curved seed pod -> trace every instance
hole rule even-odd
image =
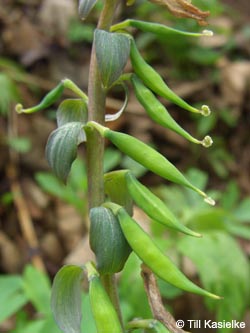
[[[96,207],[91,209],[90,214],[90,246],[96,256],[97,265],[98,271],[102,274],[112,274],[118,272],[122,270],[128,257],[131,252],[131,249],[126,239],[123,234],[119,223],[116,217],[111,210],[104,207]]]
[[[216,205],[213,199],[209,197],[205,193],[195,186],[189,182],[183,174],[171,163],[162,155],[158,152],[146,144],[135,138],[127,134],[113,131],[108,128],[101,125],[93,121],[86,123],[85,129],[88,130],[88,128],[94,128],[104,137],[110,140],[117,148],[130,157],[142,165],[149,170],[157,174],[163,178],[192,189],[193,190],[203,197],[206,202],[211,205]]]
[[[88,276],[89,282],[89,292],[91,308],[96,326],[97,330],[97,333],[122,333],[123,331],[119,320],[116,312],[110,300],[110,299],[102,285],[100,280],[97,274],[92,273]]]
[[[38,105],[31,108],[25,109],[23,109],[23,107],[21,104],[17,104],[16,107],[16,111],[19,113],[33,113],[44,109],[48,107],[54,103],[59,99],[63,92],[64,88],[63,82],[60,82],[57,86],[46,95]]]
[[[220,297],[205,290],[199,287],[189,280],[175,265],[157,246],[151,239],[149,235],[129,216],[123,208],[121,208],[117,211],[117,215],[122,229],[125,236],[131,247],[138,256],[158,277],[171,284],[183,290],[201,295],[210,297],[215,299],[219,299]]]
[[[135,202],[149,217],[158,222],[172,229],[185,233],[185,234],[197,237],[201,237],[201,235],[191,230],[185,226],[181,224],[163,202],[148,189],[143,185],[128,171],[126,174],[127,187],[131,196]]]
[[[208,116],[210,113],[208,106],[203,106],[201,111],[193,107],[186,102],[171,90],[166,84],[159,74],[149,65],[145,61],[141,56],[136,46],[135,41],[131,38],[130,58],[135,72],[145,84],[149,88],[158,95],[163,97],[171,101],[177,105],[188,111],[196,113],[200,113],[206,116]]]
[[[192,189],[198,193],[202,196],[208,201],[207,195],[202,191],[190,183],[180,171],[162,155],[158,152],[149,146],[137,139],[131,136],[126,134],[109,130],[104,132],[104,136],[114,143],[121,151],[142,165],[149,170],[157,174],[163,178]],[[207,202],[213,205],[215,202]]]
[[[206,147],[210,147],[207,144],[207,138],[201,141],[196,139],[192,136],[180,126],[178,124],[171,116],[166,109],[150,90],[146,87],[136,75],[131,76],[131,81],[135,90],[135,93],[138,100],[144,108],[147,113],[154,121],[162,126],[170,129],[192,142],[197,144],[201,144]],[[210,140],[211,144],[212,144],[212,139]]]
[[[167,37],[174,34],[193,37],[208,36],[210,37],[213,36],[213,32],[210,30],[204,30],[200,33],[188,32],[179,30],[162,24],[149,22],[145,21],[130,19],[128,19],[124,21],[116,24],[111,27],[111,31],[114,31],[124,29],[128,27],[133,27],[138,29],[142,31],[152,33],[156,35]]]

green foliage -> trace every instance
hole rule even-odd
[[[242,201],[239,200],[239,190],[235,183],[230,182],[226,191],[222,193],[218,192],[213,195],[218,198],[219,203],[213,208],[208,207],[201,203],[197,195],[186,189],[185,193],[175,186],[168,187],[162,186],[157,190],[157,194],[161,196],[163,200],[171,204],[175,210],[176,214],[182,218],[183,223],[202,233],[203,238],[199,239],[192,239],[188,237],[182,237],[176,238],[174,245],[174,249],[180,252],[182,256],[187,256],[192,260],[196,267],[200,278],[206,288],[220,295],[224,295],[225,300],[216,304],[211,302],[207,299],[205,302],[209,309],[215,312],[217,321],[229,321],[235,319],[241,320],[249,304],[250,290],[249,291],[250,268],[249,261],[233,236],[239,236],[250,240],[250,229],[248,224],[250,221],[250,198],[247,198]],[[203,189],[206,185],[207,181],[207,176],[200,171],[193,169],[186,176],[196,182],[196,185]],[[166,296],[169,297],[169,291],[166,290]],[[218,332],[224,332],[222,328]],[[167,289],[162,286],[161,290]],[[229,328],[225,331],[229,333]]]
[[[11,316],[16,315],[16,328],[10,332],[12,333],[28,332],[33,333],[41,333],[47,330],[51,333],[60,333],[53,320],[50,309],[50,297],[51,289],[50,282],[47,276],[36,270],[33,266],[27,265],[24,270],[23,275],[0,275],[0,308],[1,312],[0,319],[0,323]],[[40,313],[40,318],[28,318],[26,314],[23,310],[23,307],[27,304],[32,304],[39,315]]]
[[[4,73],[0,73],[0,114],[7,115],[10,110],[11,105],[18,100],[19,96],[17,88],[15,84],[11,78],[6,74]]]
[[[191,240],[188,238],[182,238],[177,245],[182,255],[188,256],[192,260],[196,266],[200,277],[205,287],[220,295],[225,295],[225,300],[215,304],[206,299],[206,303],[210,310],[216,310],[216,321],[230,321],[234,319],[241,320],[249,303],[249,291],[250,267],[247,259],[235,240],[229,235],[222,231],[212,230],[203,232],[203,240]],[[219,332],[230,332],[230,329],[220,329]],[[200,220],[201,225],[204,221]]]
[[[26,304],[28,299],[26,295],[24,293],[22,289],[22,281],[21,277],[17,276],[2,276],[4,275],[0,276],[0,293],[1,297],[0,308],[0,322],[1,322],[16,312]]]
[[[84,27],[79,21],[73,20],[70,25],[69,27],[68,34],[68,39],[73,42],[75,43],[84,42],[92,42],[95,26],[91,24],[84,24]]]

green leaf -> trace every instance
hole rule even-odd
[[[84,100],[82,99],[66,99],[60,104],[58,109],[57,112],[57,123],[58,127],[60,127],[68,123],[73,122],[78,122],[83,123],[83,124],[87,122],[88,114],[87,106]]]
[[[193,261],[196,266],[202,281],[205,287],[224,297],[224,300],[216,303],[207,299],[206,302],[210,309],[216,309],[217,317],[217,321],[230,320],[236,320],[242,317],[249,301],[249,281],[250,277],[249,268],[249,262],[240,248],[233,238],[222,232],[214,231],[204,233],[202,239],[191,239],[187,237],[181,239],[178,243],[178,248],[183,255],[187,256]],[[229,333],[230,329],[226,329],[225,332]],[[224,332],[224,330],[219,331]]]
[[[23,137],[13,137],[8,139],[8,143],[11,148],[20,153],[24,153],[28,152],[31,148],[31,142],[29,138]]]
[[[59,179],[53,174],[48,172],[42,172],[36,173],[35,178],[38,183],[44,191],[72,205],[79,211],[81,215],[85,215],[86,211],[86,202],[85,198],[87,191],[87,180],[86,169],[84,163],[80,158],[76,158],[72,165],[71,170],[69,174],[67,185],[66,185]]]
[[[244,199],[236,209],[235,209],[233,213],[236,218],[240,221],[242,222],[246,222],[250,223],[250,197],[248,197]]]
[[[73,265],[69,265],[61,268],[58,273],[57,273],[53,283],[51,301],[51,306],[53,314],[58,326],[63,332],[68,333],[80,333],[81,331],[82,306],[81,291],[81,280],[83,272],[82,268],[78,266]]]
[[[248,225],[244,225],[235,223],[227,223],[226,226],[227,230],[232,234],[239,237],[250,240],[250,227]]]
[[[84,133],[82,129],[82,124],[79,122],[71,122],[60,127],[52,132],[48,140],[46,148],[46,157],[50,166],[53,170],[57,177],[58,177],[64,181],[66,181],[71,168],[71,166],[77,155],[77,148],[78,144],[84,141],[82,135]]]
[[[26,295],[37,310],[39,312],[44,314],[50,312],[50,306],[49,308],[50,301],[50,297],[51,289],[50,282],[48,276],[38,270],[32,266],[28,264],[25,268],[23,275],[23,288]]]
[[[130,42],[128,37],[123,34],[117,33],[113,33],[107,32],[103,30],[96,29],[94,36],[94,45],[95,47],[98,66],[103,86],[107,89],[120,77],[127,62],[129,56],[130,50]]]
[[[4,321],[4,320],[12,315],[22,308],[28,301],[28,299],[24,293],[23,294],[22,285],[22,278],[19,276],[0,276],[0,293],[1,297],[0,306],[0,322]]]

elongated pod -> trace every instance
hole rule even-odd
[[[203,296],[207,296],[215,299],[219,299],[220,297],[205,290],[197,286],[184,275],[167,256],[163,254],[156,244],[152,241],[150,237],[126,212],[123,208],[117,209],[117,214],[121,227],[126,238],[128,242],[133,250],[140,258],[158,277],[180,289],[190,292],[198,294]]]
[[[174,215],[160,199],[155,195],[146,187],[139,182],[130,172],[127,172],[125,176],[127,181],[127,186],[130,194],[133,199],[137,205],[139,207],[151,218],[156,221],[172,229],[185,233],[185,234],[197,237],[201,237],[201,235],[191,230],[184,225],[181,224]]]
[[[203,197],[205,201],[211,205],[216,203],[210,198],[202,191],[188,181],[186,177],[171,163],[162,155],[158,152],[146,144],[139,140],[127,134],[113,131],[97,123],[92,121],[87,123],[85,127],[94,127],[99,131],[101,135],[108,139],[120,149],[124,153],[142,165],[149,170],[168,180],[187,187],[195,191]]]
[[[207,106],[203,106],[201,111],[193,107],[186,102],[170,89],[166,84],[159,74],[148,64],[145,61],[140,54],[133,39],[131,39],[130,57],[133,68],[135,72],[138,76],[145,84],[149,88],[158,95],[163,97],[171,101],[182,108],[188,111],[196,113],[200,113],[206,116],[210,114],[210,110]]]
[[[142,82],[136,75],[132,75],[131,79],[133,86],[135,90],[135,94],[138,100],[152,120],[164,127],[172,130],[191,142],[198,144],[202,144],[203,146],[208,147],[212,144],[212,140],[210,137],[210,145],[208,145],[208,136],[203,140],[198,140],[192,136],[179,125],[172,117],[164,106],[146,86]]]

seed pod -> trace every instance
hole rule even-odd
[[[47,94],[37,106],[27,109],[23,109],[23,107],[21,104],[17,104],[16,107],[16,111],[19,113],[31,113],[35,112],[40,111],[48,107],[54,103],[59,99],[63,92],[64,88],[64,86],[62,82],[60,82],[56,87]]]
[[[198,294],[203,296],[207,296],[215,299],[219,299],[220,297],[205,290],[199,287],[189,280],[175,265],[158,247],[151,239],[149,235],[129,216],[123,208],[120,208],[117,212],[117,216],[119,220],[122,230],[128,242],[133,250],[148,267],[160,278],[176,287],[186,291]]]
[[[122,333],[123,331],[119,319],[115,310],[110,300],[110,299],[102,285],[100,280],[97,274],[92,273],[89,277],[89,292],[91,308],[96,326],[97,330],[97,333]]]
[[[207,195],[199,189],[190,183],[180,171],[162,155],[158,152],[149,146],[137,139],[131,136],[126,134],[109,130],[104,132],[104,136],[114,143],[121,151],[142,165],[149,170],[155,173],[164,178],[173,182],[187,187],[192,189],[198,193],[205,198],[207,198]]]
[[[150,90],[146,87],[136,75],[133,75],[131,78],[132,83],[135,90],[135,93],[138,100],[144,108],[147,113],[154,121],[162,126],[170,129],[179,134],[188,140],[192,142],[197,144],[201,144],[206,147],[208,147],[207,143],[206,145],[207,140],[203,141],[198,140],[192,136],[181,127],[177,123],[171,116],[166,109]]]
[[[181,224],[173,214],[162,201],[143,185],[128,171],[126,174],[127,187],[131,196],[137,205],[139,207],[151,218],[156,221],[172,229],[185,233],[185,234],[197,237],[201,237],[201,235],[191,230],[185,226]]]
[[[93,127],[104,137],[110,140],[117,148],[130,157],[142,165],[149,170],[157,174],[163,178],[184,186],[190,188],[199,194],[203,197],[205,201],[211,205],[215,204],[214,200],[209,197],[202,191],[188,181],[184,175],[171,163],[162,155],[158,152],[149,146],[137,139],[127,134],[114,131],[95,122],[92,121],[87,123],[85,127],[87,129]]]
[[[98,271],[102,274],[112,274],[118,272],[122,270],[128,257],[131,252],[131,249],[125,238],[123,234],[119,223],[116,217],[111,210],[104,207],[96,207],[91,209],[90,214],[90,246],[96,256],[97,265]]]
[[[136,46],[135,41],[131,38],[130,58],[135,72],[145,84],[149,88],[158,95],[163,97],[171,101],[177,105],[188,111],[196,113],[200,113],[205,115],[209,115],[210,110],[208,109],[205,110],[203,105],[202,110],[199,110],[193,107],[186,102],[171,90],[166,84],[158,73],[149,65],[145,61],[141,56]]]
[[[200,33],[182,31],[162,24],[143,21],[131,19],[127,19],[126,21],[120,22],[116,24],[111,27],[111,31],[115,31],[127,28],[128,27],[133,27],[138,29],[142,31],[152,33],[156,35],[166,37],[166,39],[170,35],[175,35],[175,34],[189,37],[212,36],[213,36],[213,32],[210,30],[204,30]]]

